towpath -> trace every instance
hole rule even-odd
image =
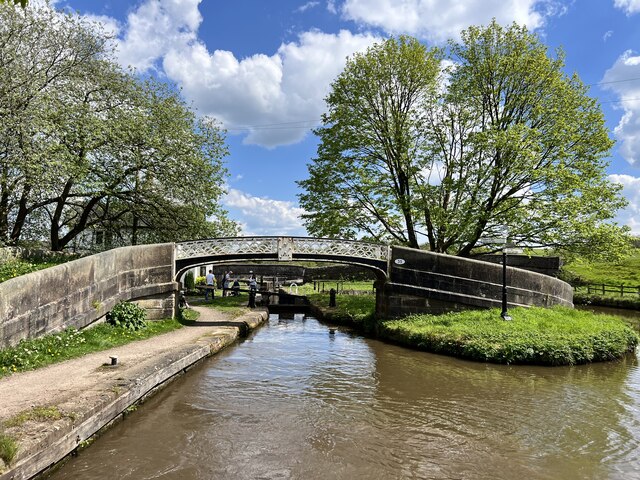
[[[234,320],[220,312],[209,308],[193,306],[200,314],[198,320],[177,330],[140,341],[77,358],[32,371],[19,373],[0,379],[0,425],[35,407],[54,407],[53,411],[62,415],[59,419],[28,420],[16,426],[5,428],[5,432],[17,440],[19,445],[18,455],[12,466],[22,463],[28,463],[28,457],[36,454],[53,440],[81,427],[99,412],[126,397],[121,403],[131,403],[147,393],[146,386],[157,387],[148,380],[156,377],[158,385],[165,381],[169,375],[163,372],[184,369],[210,353],[214,353],[235,342],[246,327],[253,328],[266,319],[266,312],[254,311]],[[118,365],[114,367],[107,366],[111,356],[118,356]],[[0,459],[0,480],[8,473],[6,465],[4,475]],[[78,438],[83,440],[87,433],[79,434]]]

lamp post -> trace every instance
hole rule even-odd
[[[507,253],[506,242],[502,249],[502,262],[503,266],[502,273],[502,283],[503,281],[502,290],[502,307],[501,318],[506,321],[510,321],[511,317],[508,315],[507,306]]]
[[[506,228],[503,228],[503,236],[483,239],[485,244],[501,245],[502,257],[502,305],[501,318],[506,321],[510,321],[512,318],[508,315],[507,292],[507,253],[518,253],[519,249],[508,248],[508,232]]]

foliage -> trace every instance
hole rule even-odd
[[[576,305],[583,305],[602,306],[606,307],[640,311],[640,295],[628,295],[622,296],[610,294],[604,296],[597,294],[589,294],[585,291],[580,291],[578,290],[574,292],[573,303]]]
[[[105,323],[78,331],[72,328],[58,333],[30,340],[23,340],[18,345],[0,350],[0,377],[16,372],[31,370],[62,361],[79,357],[88,353],[104,350],[131,342],[136,340],[140,340],[181,328],[181,324],[175,320],[166,320],[149,322],[146,329],[135,330],[119,327],[114,327]]]
[[[24,8],[27,6],[28,2],[28,0],[0,0],[0,3],[9,3],[13,2],[14,5],[19,5]]]
[[[204,276],[197,276],[195,280],[195,285],[205,285],[206,283],[206,277]]]
[[[60,420],[63,416],[58,407],[54,406],[47,407],[43,406],[34,407],[19,413],[19,414],[4,422],[5,427],[9,428],[22,425],[29,421],[42,422]]]
[[[16,259],[6,261],[0,264],[0,283],[15,277],[36,271],[56,265],[55,263],[33,263],[32,262]]]
[[[326,99],[328,111],[322,118],[323,126],[315,132],[321,139],[317,157],[309,167],[310,178],[299,183],[306,192],[300,196],[301,206],[311,213],[303,215],[309,233],[321,236],[340,236],[344,238],[355,238],[361,231],[375,239],[384,238],[418,247],[415,212],[410,200],[414,194],[415,176],[419,174],[421,166],[416,160],[423,148],[424,136],[420,128],[420,102],[434,94],[439,65],[439,51],[427,49],[415,39],[400,36],[370,47],[365,54],[357,53],[348,60],[344,70],[333,83],[330,94]]]
[[[237,227],[227,217],[219,202],[227,172],[221,160],[227,153],[223,131],[218,123],[206,117],[198,119],[174,88],[150,79],[143,81],[122,69],[115,60],[109,46],[109,38],[94,24],[79,16],[59,13],[46,5],[21,11],[0,3],[0,108],[3,120],[0,126],[0,227],[0,242],[14,245],[23,240],[49,237],[51,250],[61,250],[75,244],[95,243],[104,248],[120,245],[170,241],[234,233]]]
[[[195,282],[194,275],[192,271],[188,271],[185,275],[184,282],[184,287],[186,291],[193,291],[195,288]]]
[[[607,181],[606,158],[612,146],[600,107],[577,76],[564,74],[564,54],[559,50],[553,58],[538,38],[517,24],[504,28],[494,22],[485,27],[471,27],[461,33],[461,42],[450,42],[447,59],[450,67],[443,66],[438,90],[434,90],[435,69],[442,54],[437,50],[427,50],[409,38],[390,39],[349,60],[343,72],[332,85],[322,126],[317,132],[321,140],[317,157],[309,167],[309,178],[299,183],[305,192],[299,196],[308,232],[315,235],[353,238],[363,234],[375,239],[418,247],[418,234],[425,235],[429,250],[466,256],[472,255],[485,237],[502,236],[507,226],[512,242],[575,252],[590,256],[619,254],[628,244],[627,230],[608,223],[626,202],[620,194],[621,186]]]
[[[512,364],[570,365],[617,359],[634,350],[638,342],[638,334],[618,317],[598,314],[566,308],[517,308],[509,310],[513,321],[502,321],[499,309],[458,312],[441,315],[415,315],[399,320],[383,321],[379,327],[380,334],[387,338],[428,351],[481,361]]]
[[[14,459],[18,451],[18,446],[15,440],[11,437],[1,432],[0,433],[0,458],[6,465],[10,465]]]
[[[620,285],[623,284],[636,286],[640,284],[640,248],[634,248],[630,250],[628,255],[614,261],[603,262],[601,261],[591,261],[587,258],[581,257],[577,257],[573,258],[564,265],[562,271],[562,278],[573,285],[600,284]]]
[[[139,330],[147,327],[146,318],[146,313],[143,308],[134,303],[128,302],[120,302],[114,306],[112,310],[107,315],[107,323],[108,323],[114,326],[132,330]]]

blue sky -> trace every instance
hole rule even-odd
[[[230,173],[228,192],[223,201],[232,218],[240,222],[244,235],[305,235],[296,196],[298,189],[295,181],[306,178],[306,164],[315,156],[317,140],[310,131],[319,122],[330,83],[343,68],[345,57],[391,35],[410,34],[431,46],[440,45],[470,25],[486,25],[493,17],[503,25],[516,21],[535,31],[552,51],[561,46],[566,54],[566,73],[576,72],[585,84],[591,85],[590,94],[600,100],[612,138],[616,139],[608,172],[612,180],[622,184],[630,206],[619,214],[618,221],[640,236],[640,0],[427,0],[105,0],[55,0],[55,8],[74,10],[104,24],[117,38],[117,59],[123,64],[175,83],[199,113],[214,116],[227,127],[230,155],[225,159]]]

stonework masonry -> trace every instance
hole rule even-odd
[[[71,327],[82,328],[103,317],[120,301],[135,301],[145,308],[149,320],[171,317],[175,314],[178,285],[174,280],[174,243],[122,247],[14,278],[0,284],[0,348],[17,344],[22,339],[34,338]]]
[[[502,296],[502,266],[482,261],[400,247],[393,247],[389,270],[389,279],[378,292],[376,310],[377,316],[389,318],[414,313],[436,313],[473,308],[483,308],[500,307]],[[573,306],[573,289],[569,284],[553,277],[517,268],[507,267],[507,297],[509,306],[540,306],[549,307],[555,305]]]

